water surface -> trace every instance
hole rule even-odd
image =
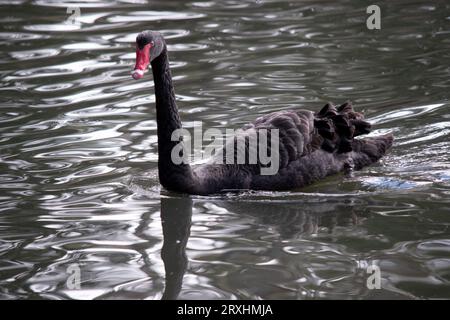
[[[382,12],[382,30],[367,30],[365,9],[372,1],[230,1],[81,1],[0,1],[0,299],[159,299],[165,297],[187,299],[309,299],[450,298],[450,102],[450,6],[447,1],[411,1],[379,2]],[[305,189],[288,192],[251,192],[204,197],[189,197],[162,191],[157,178],[157,144],[152,75],[137,83],[129,76],[134,63],[134,38],[143,29],[161,30],[167,40],[181,118],[188,128],[200,120],[205,128],[237,128],[267,112],[296,108],[316,110],[329,101],[340,103],[350,99],[375,126],[374,134],[393,132],[397,142],[381,163],[354,173],[353,177],[333,176]],[[381,268],[381,290],[368,290],[366,268],[374,263]],[[68,288],[69,267],[75,264],[81,271],[81,289]],[[72,23],[67,7],[80,7],[80,18]]]

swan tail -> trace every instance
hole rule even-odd
[[[358,170],[365,166],[369,165],[377,161],[386,154],[387,150],[392,146],[394,139],[393,134],[384,135],[362,139],[355,139],[352,144],[353,153],[352,151],[351,156],[353,160],[353,165],[356,170]]]

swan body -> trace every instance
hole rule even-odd
[[[365,121],[362,114],[354,111],[350,102],[337,107],[328,102],[320,111],[315,113],[307,110],[290,110],[271,113],[258,118],[253,122],[243,127],[240,135],[245,138],[263,130],[267,131],[278,130],[278,170],[275,174],[267,175],[261,174],[261,170],[265,165],[259,161],[251,164],[229,164],[211,163],[192,166],[186,163],[177,164],[172,161],[171,152],[178,142],[171,139],[173,131],[182,127],[175,100],[166,44],[161,34],[154,31],[144,31],[136,37],[136,65],[132,75],[136,80],[142,78],[149,64],[151,64],[155,86],[159,158],[158,163],[160,184],[168,190],[185,193],[206,195],[231,190],[289,190],[303,187],[328,176],[352,168],[358,170],[379,160],[392,145],[394,137],[390,134],[357,140],[355,137],[370,132],[371,125]],[[244,150],[247,155],[254,151],[247,143]],[[225,147],[238,142],[234,138]]]

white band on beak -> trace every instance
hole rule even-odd
[[[144,70],[137,69],[133,70],[132,75],[132,76],[135,80],[139,79],[143,77],[145,71]]]

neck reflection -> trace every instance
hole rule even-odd
[[[161,198],[161,217],[164,240],[161,255],[162,259],[164,263],[166,276],[164,293],[161,299],[176,299],[181,291],[183,277],[186,271],[188,262],[186,254],[186,246],[190,233],[192,213],[192,200],[188,197],[171,197],[169,198]]]

